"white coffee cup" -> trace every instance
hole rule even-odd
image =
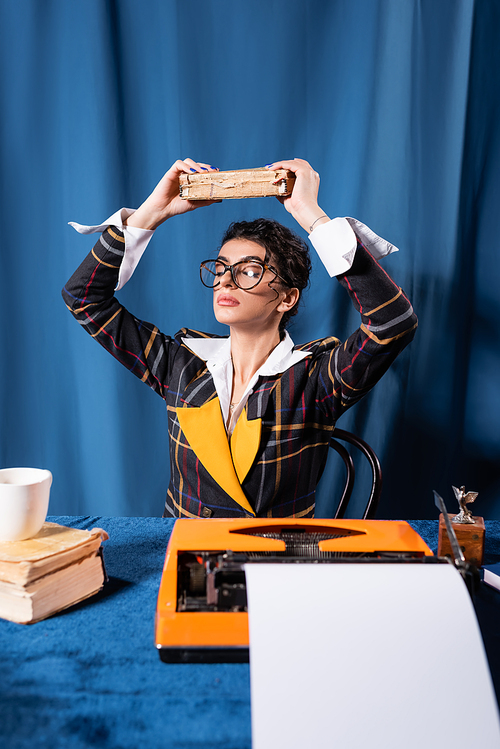
[[[49,470],[34,468],[9,468],[0,470],[0,541],[18,541],[34,537],[40,530],[47,516],[52,475]]]

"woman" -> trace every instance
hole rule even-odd
[[[279,200],[306,231],[327,268],[347,290],[362,319],[361,327],[343,344],[334,336],[295,347],[283,326],[296,311],[301,292],[308,283],[310,263],[306,244],[286,227],[268,219],[234,224],[226,231],[219,254],[201,264],[202,283],[212,288],[216,320],[229,325],[230,337],[224,338],[184,329],[171,338],[150,324],[136,319],[120,305],[113,295],[130,277],[155,228],[172,217],[210,203],[185,201],[179,198],[179,175],[214,169],[188,159],[176,162],[137,211],[120,211],[99,227],[73,226],[83,233],[105,230],[99,241],[62,292],[73,315],[103,346],[164,398],[168,413],[171,477],[163,516],[188,517],[313,517],[316,491],[336,419],[374,385],[413,336],[417,322],[409,301],[374,259],[395,249],[354,219],[330,219],[318,205],[319,175],[304,160],[279,161],[268,167],[290,169],[297,177],[292,195]]]

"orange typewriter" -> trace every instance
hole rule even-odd
[[[156,617],[156,643],[161,659],[166,662],[247,662],[249,658],[248,616],[244,565],[252,563],[366,563],[438,561],[422,538],[404,521],[263,519],[252,518],[241,520],[213,519],[207,520],[177,519],[168,545],[158,597]]]

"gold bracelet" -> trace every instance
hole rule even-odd
[[[314,226],[317,222],[318,221],[323,218],[330,218],[325,214],[323,214],[323,215],[317,218],[311,225],[309,231],[311,234]]]

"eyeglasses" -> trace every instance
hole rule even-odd
[[[267,270],[274,274],[275,278],[278,277],[287,286],[291,286],[273,267],[263,262],[254,259],[242,260],[232,265],[228,265],[220,260],[209,260],[202,261],[200,268],[200,277],[203,284],[209,288],[214,288],[218,286],[226,272],[230,272],[233,281],[238,288],[245,290],[252,289],[260,283],[264,275]]]

